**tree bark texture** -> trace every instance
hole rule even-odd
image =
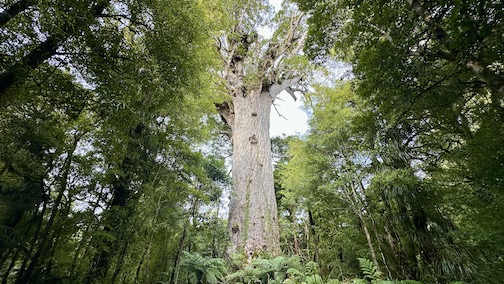
[[[368,227],[366,220],[363,214],[363,208],[365,208],[363,201],[357,192],[355,188],[354,182],[351,182],[350,185],[351,192],[348,197],[352,205],[353,209],[355,213],[358,217],[361,222],[362,228],[365,235],[368,246],[371,256],[373,262],[377,270],[378,271],[382,271],[381,270],[376,253]],[[364,187],[361,187],[362,192],[364,192]]]
[[[231,198],[228,227],[232,243],[231,253],[243,253],[250,258],[262,253],[272,254],[274,255],[280,252],[278,223],[277,218],[277,207],[274,189],[270,138],[269,134],[270,114],[272,99],[268,91],[252,90],[247,94],[233,97],[234,115],[234,122],[231,126],[232,130],[233,154],[233,165],[232,172],[234,188]]]
[[[284,31],[273,34],[279,37],[265,41],[254,31],[247,31],[246,14],[248,9],[235,11],[238,19],[230,34],[218,38],[216,44],[222,57],[223,66],[222,75],[229,96],[229,100],[215,105],[223,120],[230,128],[228,135],[233,143],[233,162],[232,166],[233,190],[230,204],[228,224],[231,245],[228,249],[227,254],[242,253],[249,259],[262,255],[273,256],[280,254],[280,244],[277,207],[274,187],[270,137],[269,133],[271,105],[278,94],[284,90],[293,96],[300,82],[303,72],[287,66],[286,60],[298,56],[307,33],[302,28],[303,13],[295,10],[288,11],[280,21],[286,25],[278,25]]]

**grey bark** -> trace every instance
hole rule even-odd
[[[264,252],[277,255],[280,251],[279,240],[279,232],[277,218],[277,207],[274,189],[271,153],[271,144],[269,134],[271,99],[269,92],[258,90],[253,90],[247,95],[233,97],[234,113],[234,122],[232,126],[233,160],[233,166],[232,170],[234,190],[231,197],[228,227],[232,243],[231,253],[242,252],[250,258]]]
[[[363,207],[362,200],[356,191],[355,187],[354,182],[350,182],[351,192],[349,198],[352,205],[354,211],[358,217],[361,222],[362,228],[365,235],[369,250],[374,264],[378,271],[381,271],[377,256],[376,255],[376,251],[373,244],[372,240],[362,209]]]

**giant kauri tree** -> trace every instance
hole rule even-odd
[[[234,189],[231,198],[228,227],[232,243],[229,253],[243,253],[250,258],[263,253],[274,255],[279,253],[279,236],[277,207],[274,190],[270,140],[269,131],[271,106],[280,92],[287,91],[293,96],[294,89],[298,87],[303,75],[297,57],[305,39],[304,22],[304,15],[291,4],[285,3],[283,9],[271,18],[267,1],[234,1],[224,9],[230,23],[228,30],[217,38],[217,45],[222,57],[223,67],[220,72],[230,99],[216,105],[221,116],[228,127],[228,134],[233,146],[232,176]],[[266,39],[258,34],[260,25],[265,26],[267,21],[272,21],[275,30],[271,39]]]

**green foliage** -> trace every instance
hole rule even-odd
[[[222,282],[227,271],[225,264],[223,260],[219,258],[205,258],[200,255],[196,253],[189,253],[184,250],[183,255],[181,262],[181,268],[193,274],[193,277],[198,279],[192,283],[203,283],[214,284]]]
[[[239,281],[236,283],[311,283],[315,284],[319,283],[323,283],[322,278],[314,271],[316,264],[312,262],[302,264],[299,257],[294,256],[290,257],[279,256],[271,259],[262,258],[252,259],[251,263],[245,263],[239,270],[230,274],[225,278],[229,281]]]
[[[312,231],[313,249],[317,249],[322,269],[332,277],[353,278],[359,274],[358,264],[351,261],[361,255],[382,255],[372,262],[379,264],[382,272],[390,278],[410,278],[430,282],[465,278],[473,272],[474,263],[470,258],[469,250],[464,249],[463,241],[452,239],[457,232],[452,221],[440,211],[441,201],[432,180],[418,176],[427,172],[421,161],[410,158],[419,155],[417,147],[407,139],[409,124],[405,123],[396,128],[380,128],[383,122],[367,102],[355,94],[349,84],[343,84],[335,90],[319,88],[317,93],[311,94],[311,104],[313,116],[310,121],[311,132],[305,139],[291,142],[289,152],[291,158],[280,172],[283,188],[284,196],[303,201],[305,208],[317,216],[304,221],[310,224]],[[367,272],[369,278],[374,273],[370,267]],[[339,246],[334,250],[335,242]],[[333,228],[338,227],[337,233]]]
[[[362,258],[358,258],[359,264],[361,268],[362,272],[366,278],[372,281],[378,280],[382,275],[382,274],[373,263],[373,262],[367,259]]]
[[[0,4],[2,13],[12,6],[21,5],[21,14],[16,14],[1,26],[0,42],[8,43],[0,47],[0,106],[2,110],[0,117],[0,225],[0,274],[3,282],[111,283],[115,281],[155,283],[171,264],[170,260],[180,240],[179,235],[187,218],[186,200],[197,196],[200,203],[215,206],[227,181],[223,164],[216,157],[206,160],[196,149],[210,138],[214,125],[205,122],[215,112],[209,83],[211,79],[207,71],[215,62],[212,40],[204,20],[207,16],[199,3],[192,1],[62,1],[10,1]],[[216,242],[225,243],[223,222],[210,222],[216,214],[201,217]],[[210,244],[205,250],[223,253],[223,248]],[[206,235],[197,231],[193,236]]]
[[[253,259],[250,263],[243,263],[243,257],[236,255],[233,261],[234,265],[241,264],[241,267],[236,271],[226,275],[227,269],[222,259],[214,258],[206,258],[197,253],[192,253],[184,252],[181,264],[182,271],[189,272],[188,283],[262,283],[303,284],[325,284],[352,283],[399,284],[420,284],[420,282],[411,280],[393,281],[380,279],[382,276],[376,269],[370,260],[359,258],[359,262],[361,266],[362,272],[366,277],[363,279],[355,278],[351,280],[340,281],[336,279],[329,279],[325,282],[320,275],[316,273],[316,264],[312,262],[301,264],[299,257],[284,257],[282,256],[270,259],[262,258]]]
[[[305,278],[305,280],[306,284],[322,284],[324,283],[322,279],[319,275],[310,275]]]
[[[386,280],[380,279],[383,275],[374,265],[372,261],[362,258],[358,258],[361,269],[364,275],[364,279],[353,279],[351,283],[365,284],[370,282],[374,284],[420,284],[422,283],[417,281],[411,280]]]
[[[207,150],[218,132],[214,101],[223,101],[225,87],[215,75],[221,64],[214,40],[230,30],[225,39],[236,46],[237,56],[249,56],[252,51],[241,42],[255,43],[258,54],[282,42],[294,14],[298,12],[289,0],[282,4],[285,9],[273,16],[268,1],[188,0],[166,1],[94,1],[88,0],[24,1],[8,0],[0,5],[0,276],[4,283],[226,283],[467,283],[499,283],[503,277],[504,231],[502,226],[504,171],[502,87],[503,11],[498,1],[328,1],[297,0],[300,8],[310,12],[306,54],[317,62],[336,57],[353,63],[353,82],[333,82],[336,88],[317,86],[304,98],[310,115],[310,132],[302,137],[273,138],[272,147],[275,159],[275,186],[279,208],[282,250],[290,257],[235,259],[232,272],[221,258],[228,245],[227,229],[219,208],[222,193],[230,188],[222,151]],[[283,56],[279,75],[305,69],[310,64],[305,56]],[[265,24],[277,28],[269,44],[253,31]],[[246,86],[254,86],[262,75],[252,63],[244,80]],[[7,10],[18,5],[20,11],[7,15]]]

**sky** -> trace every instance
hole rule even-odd
[[[307,114],[301,109],[302,105],[302,100],[299,96],[302,94],[296,94],[298,98],[296,102],[287,92],[282,92],[275,101],[276,110],[272,105],[271,112],[270,135],[272,137],[276,136],[300,134],[301,135],[305,133],[308,129],[307,120]]]

